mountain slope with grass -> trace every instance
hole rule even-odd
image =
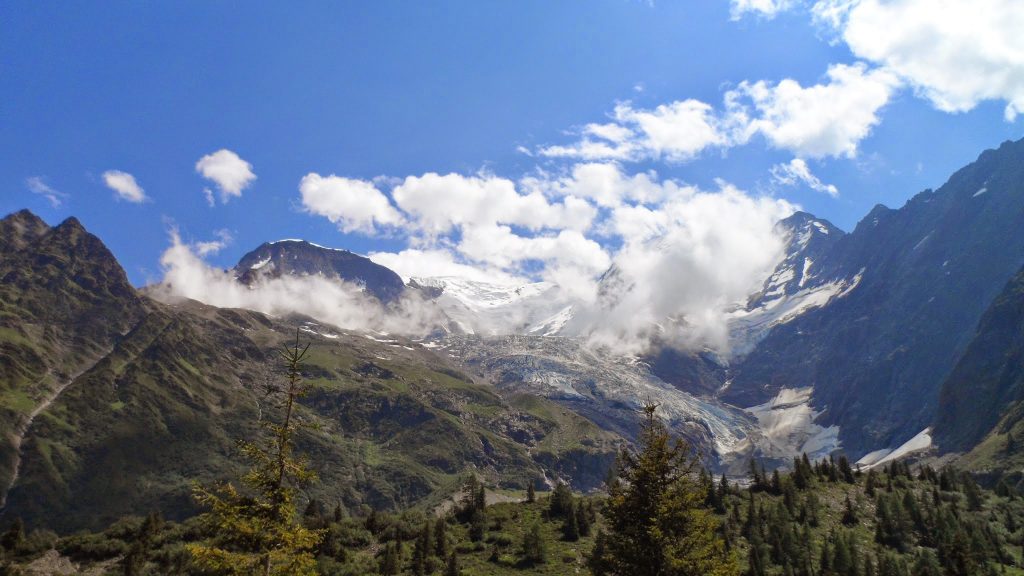
[[[1024,463],[1024,269],[1008,283],[981,320],[975,337],[943,386],[935,428],[936,441],[942,450],[967,452],[960,463],[973,469],[997,474],[1008,473],[1015,481],[1024,481],[1021,470]]]
[[[6,418],[3,481],[10,488],[2,519],[21,517],[31,526],[46,526],[62,532],[106,526],[121,515],[158,510],[167,518],[182,519],[195,513],[189,483],[215,481],[237,475],[239,463],[235,440],[253,435],[266,406],[263,392],[268,382],[281,377],[276,368],[276,350],[298,332],[312,350],[304,372],[313,390],[302,400],[299,416],[314,426],[297,440],[322,480],[313,493],[320,499],[354,510],[367,506],[383,510],[438,502],[457,487],[459,477],[470,469],[495,483],[512,487],[560,477],[584,489],[596,482],[583,463],[605,470],[618,438],[542,399],[506,396],[466,375],[447,358],[409,340],[347,332],[300,317],[271,318],[251,311],[213,308],[190,300],[169,306],[140,295],[128,284],[117,262],[98,240],[72,219],[52,228],[25,211],[0,220],[0,228],[19,232],[4,235],[0,264],[4,279],[0,302],[5,369],[0,384],[0,409],[21,418]],[[14,423],[38,410],[16,445]]]

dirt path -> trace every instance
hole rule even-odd
[[[36,417],[44,411],[77,379],[92,368],[109,355],[112,349],[108,349],[104,352],[94,361],[61,383],[48,394],[43,399],[29,414],[27,418],[17,427],[11,440],[11,445],[14,450],[13,472],[10,480],[0,494],[0,517],[5,512],[8,494],[19,478],[22,459],[21,447]],[[47,374],[40,381],[52,375],[52,369],[48,369]]]

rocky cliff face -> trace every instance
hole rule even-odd
[[[283,240],[275,242],[265,243],[243,256],[234,269],[235,276],[244,284],[251,284],[262,278],[275,278],[288,275],[297,276],[318,275],[330,278],[337,278],[360,286],[366,292],[386,304],[398,298],[405,288],[401,277],[387,268],[346,250],[322,247],[302,240]]]
[[[936,414],[940,387],[972,337],[979,318],[1024,260],[1024,140],[984,152],[977,161],[957,172],[939,190],[922,192],[897,211],[878,205],[851,233],[841,238],[815,264],[817,281],[844,282],[846,295],[776,327],[731,371],[732,384],[722,398],[743,406],[760,403],[786,389],[813,387],[813,404],[823,412],[820,422],[839,427],[843,448],[854,456],[882,447],[899,445],[929,425]]]
[[[1024,461],[1024,270],[1021,270],[1006,286],[981,319],[974,338],[942,387],[935,425],[935,439],[939,448],[945,451],[969,452],[964,461],[973,468],[989,471],[1019,471]]]

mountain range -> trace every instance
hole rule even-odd
[[[187,482],[215,480],[237,472],[240,463],[232,441],[252,434],[265,408],[261,391],[276,375],[272,351],[298,334],[314,351],[305,373],[312,392],[302,400],[302,417],[315,425],[299,441],[321,478],[316,497],[353,509],[435,504],[453,491],[460,475],[470,468],[507,487],[563,479],[582,491],[599,486],[619,447],[636,437],[636,406],[647,399],[658,403],[669,428],[697,445],[714,471],[743,474],[751,457],[771,466],[785,466],[801,452],[820,458],[840,452],[868,467],[910,454],[955,457],[963,466],[1021,484],[1024,440],[1024,139],[985,152],[936,190],[920,192],[897,210],[877,205],[850,233],[801,211],[777,224],[785,249],[759,289],[727,310],[728,346],[678,346],[655,336],[644,354],[616,354],[593,345],[588,336],[597,315],[551,282],[527,282],[512,286],[447,276],[406,279],[363,256],[298,240],[267,242],[241,258],[231,276],[253,290],[284,276],[318,276],[355,286],[386,309],[409,299],[435,310],[442,321],[418,337],[350,330],[296,314],[275,316],[158,297],[159,291],[133,288],[111,252],[73,217],[52,227],[25,210],[0,219],[0,435],[0,499],[5,514],[64,531],[103,526],[122,515],[158,508],[173,519],[194,513]],[[598,306],[610,305],[636,285],[614,267],[602,277]]]

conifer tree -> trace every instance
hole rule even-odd
[[[646,404],[636,453],[624,449],[620,457],[619,479],[612,484],[604,510],[608,530],[602,555],[591,560],[605,574],[619,576],[681,576],[698,575],[717,576],[735,575],[740,572],[735,558],[725,550],[724,541],[716,534],[717,522],[711,512],[703,507],[704,494],[697,482],[696,475],[699,463],[688,445],[678,440],[673,442],[665,426],[655,415],[656,405]]]
[[[432,544],[432,534],[430,522],[426,521],[422,527],[417,538],[414,543],[412,559],[412,571],[415,576],[423,576],[429,571],[428,566],[430,555],[434,552]]]
[[[322,532],[307,529],[296,518],[294,496],[296,488],[311,482],[315,477],[302,460],[293,456],[294,437],[298,427],[295,411],[296,403],[304,391],[301,381],[302,364],[307,355],[309,346],[300,347],[297,330],[294,345],[282,349],[281,354],[286,370],[286,384],[281,388],[271,387],[266,394],[282,401],[282,417],[280,423],[268,419],[261,422],[269,438],[239,443],[242,454],[251,462],[251,469],[240,479],[246,488],[241,490],[228,483],[209,489],[196,485],[193,492],[198,502],[209,509],[200,519],[212,536],[209,542],[189,544],[187,548],[198,565],[208,573],[231,575],[305,575],[314,573],[315,563],[312,551],[322,539]]]
[[[527,490],[527,494],[526,503],[534,503],[536,500],[536,493],[534,483],[531,479],[528,484]]]
[[[565,516],[562,529],[563,540],[570,542],[574,542],[579,540],[580,534],[578,520],[575,510],[571,507],[569,512]]]
[[[398,574],[401,560],[401,542],[394,541],[389,543],[385,546],[384,553],[380,563],[379,572],[385,576],[392,576]]]
[[[605,576],[607,573],[605,557],[606,557],[606,537],[604,531],[599,529],[595,538],[594,545],[589,556],[587,558],[587,565],[593,576]]]
[[[486,514],[481,510],[475,510],[470,519],[469,534],[471,541],[478,542],[483,540],[486,529]]]
[[[9,551],[14,551],[25,539],[25,530],[24,523],[21,517],[17,517],[7,531],[0,535],[0,546]]]
[[[529,565],[536,565],[546,563],[546,545],[541,533],[539,523],[536,523],[525,533],[522,545],[522,556],[525,563]]]
[[[448,548],[447,523],[445,518],[438,518],[435,524],[433,540],[435,549],[434,554],[439,558],[443,560],[448,557]]]
[[[461,572],[458,563],[458,558],[456,553],[453,549],[448,557],[446,568],[445,571],[445,576],[460,576]]]
[[[588,507],[584,506],[583,502],[579,502],[576,507],[575,512],[576,519],[579,535],[585,537],[590,535],[592,521],[590,517],[590,513]]]
[[[859,523],[849,494],[846,495],[844,511],[841,520],[842,524],[848,527],[851,527]]]
[[[569,487],[564,483],[559,481],[552,493],[549,503],[549,515],[554,518],[569,516],[573,513],[573,496]]]

